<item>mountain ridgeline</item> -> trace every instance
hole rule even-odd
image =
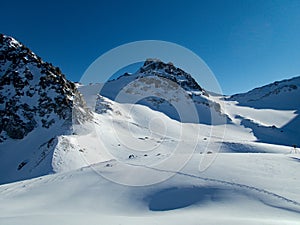
[[[83,108],[85,110],[77,110],[74,117],[75,120],[82,120],[87,119],[91,116],[85,108],[85,104],[80,94],[73,83],[67,80],[58,67],[55,67],[51,64],[43,61],[28,48],[14,39],[10,37],[1,34],[0,37],[0,142],[4,141],[6,138],[21,139],[37,127],[42,127],[46,129],[54,125],[59,121],[64,121],[71,124],[72,120],[72,108]]]
[[[112,100],[123,103],[135,103],[147,106],[154,110],[162,112],[171,118],[181,122],[188,123],[221,124],[227,123],[227,116],[223,114],[221,105],[217,102],[213,100],[206,90],[201,87],[192,76],[181,69],[176,67],[171,63],[165,63],[157,59],[147,59],[144,63],[142,67],[132,74],[126,73],[116,79],[108,81],[101,90],[101,95],[107,97]],[[193,110],[195,115],[191,115]]]

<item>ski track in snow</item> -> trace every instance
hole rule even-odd
[[[141,166],[148,169],[155,170],[155,171],[171,173],[180,175],[182,176],[186,176],[198,179],[205,181],[213,182],[233,186],[250,190],[265,194],[276,198],[295,205],[300,206],[300,203],[296,201],[290,199],[283,196],[270,191],[252,186],[239,183],[231,182],[228,181],[211,178],[198,176],[182,172],[159,169],[147,166]]]
[[[161,172],[176,174],[182,176],[189,177],[202,180],[204,181],[217,183],[225,185],[232,186],[257,192],[261,193],[286,202],[300,207],[300,203],[296,201],[275,193],[264,189],[253,186],[248,185],[234,182],[212,178],[199,176],[178,171],[174,171],[154,168],[153,167],[137,165],[131,165],[133,166],[142,167],[156,171]],[[46,180],[44,180],[44,177],[33,178],[32,180],[19,181],[19,185],[3,188],[1,192],[0,193],[3,194],[9,195],[11,193],[16,194],[17,192],[21,192],[20,190],[20,186],[27,189],[34,186],[36,184],[40,182],[44,184],[49,184],[53,183],[57,181],[62,181],[73,176],[72,175],[68,173],[64,175],[62,174],[58,176],[56,175],[46,175],[49,176],[54,176],[50,178],[48,176]],[[93,166],[88,166],[90,167],[84,167],[86,168],[90,168]],[[295,210],[298,213],[300,213],[300,209],[299,211]],[[12,184],[6,184],[9,186]],[[82,171],[83,168],[79,170]],[[263,201],[266,204],[265,202]]]

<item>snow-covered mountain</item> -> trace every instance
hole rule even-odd
[[[0,157],[1,161],[0,166],[0,183],[16,179],[21,177],[26,178],[51,172],[51,163],[53,151],[57,143],[57,138],[59,135],[71,133],[72,125],[72,121],[79,123],[92,118],[89,112],[85,107],[85,102],[73,83],[67,80],[58,67],[55,67],[51,64],[43,61],[28,48],[11,37],[0,34],[0,39],[0,147],[1,145]]]
[[[237,94],[230,97],[229,100],[233,101],[237,101],[241,105],[246,106],[250,106],[256,108],[266,108],[284,110],[300,110],[300,101],[296,101],[300,99],[300,77],[295,77],[290,79],[279,81],[260,87],[254,89],[246,93],[241,94]]]
[[[240,120],[242,125],[251,129],[256,137],[262,142],[293,146],[293,145],[300,146],[300,136],[299,132],[300,122],[300,77],[295,77],[291,79],[281,81],[277,81],[268,85],[254,89],[246,93],[234,95],[225,99],[232,103],[231,112],[235,111],[235,118],[231,117],[233,120],[236,119]]]
[[[136,73],[132,74],[126,73],[116,79],[107,82],[101,90],[101,95],[107,97],[112,100],[123,103],[135,103],[145,105],[153,109],[164,113],[171,118],[181,122],[186,122],[212,124],[223,124],[227,122],[226,115],[223,114],[221,105],[212,99],[206,90],[205,90],[196,82],[192,76],[181,69],[176,67],[171,63],[165,63],[157,59],[147,59],[144,64]],[[184,113],[188,111],[188,115]]]
[[[298,225],[300,220],[300,184],[299,175],[300,165],[299,148],[294,148],[300,145],[299,115],[300,77],[278,82],[245,93],[232,96],[211,95],[205,90],[188,74],[171,64],[152,59],[146,60],[143,66],[134,74],[126,74],[105,84],[103,89],[101,84],[83,86],[74,84],[66,79],[56,67],[44,62],[27,48],[12,38],[0,35],[0,130],[1,134],[0,155],[0,224],[73,224],[167,224],[219,224],[261,224],[266,225],[279,224]]]

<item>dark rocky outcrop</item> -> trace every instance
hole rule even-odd
[[[0,142],[4,140],[8,137],[15,139],[21,139],[33,130],[36,126],[41,126],[45,128],[49,128],[59,120],[64,120],[71,123],[73,118],[76,121],[88,119],[91,115],[85,106],[84,100],[81,95],[77,90],[74,83],[67,80],[58,67],[53,66],[51,63],[44,62],[29,49],[25,46],[14,39],[10,37],[0,34]],[[81,108],[81,110],[74,110],[74,108]]]

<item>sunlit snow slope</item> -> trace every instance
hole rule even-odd
[[[29,65],[27,61],[15,63],[11,58],[5,55],[5,61],[1,68],[1,95],[6,97],[1,104],[1,133],[3,141],[0,146],[0,224],[31,225],[50,224],[104,224],[108,225],[125,224],[188,224],[192,225],[205,224],[266,224],[300,224],[300,155],[296,147],[300,145],[299,116],[299,104],[300,86],[299,77],[271,84],[246,93],[228,97],[211,95],[197,84],[190,75],[171,64],[167,64],[157,60],[147,60],[142,68],[134,74],[126,74],[118,79],[108,82],[100,92],[101,84],[95,84],[86,86],[80,85],[69,87],[69,81],[51,71],[45,72],[48,79],[56,84],[55,91],[42,94],[40,81],[44,75],[34,63]],[[37,122],[43,118],[54,118],[55,122],[48,127],[43,127],[42,122],[25,131],[22,138],[11,137],[7,131],[15,126],[6,127],[8,103],[13,98],[14,108],[27,103],[38,111],[33,111],[33,117]],[[49,93],[53,94],[47,98],[50,103],[57,97],[69,97],[71,102],[65,110],[77,118],[72,125],[59,117],[59,112],[50,110],[57,105],[45,106],[38,100]],[[16,79],[26,82],[22,77],[26,68],[31,69],[34,79],[24,86],[24,91],[33,87],[33,98],[17,95],[14,90],[20,91],[19,82],[13,85]],[[197,124],[186,109],[194,106],[199,115]],[[9,47],[15,52],[21,45],[13,39],[9,39]],[[72,111],[72,98],[76,95],[81,97],[76,109]],[[11,115],[20,117],[19,110],[11,110]],[[41,111],[49,110],[48,114],[39,114],[39,106]],[[183,114],[174,111],[176,104]],[[152,97],[160,95],[169,101]],[[60,86],[56,79],[62,80]],[[33,62],[36,55],[31,55]],[[29,121],[23,118],[24,124]],[[44,87],[49,88],[51,82]]]

